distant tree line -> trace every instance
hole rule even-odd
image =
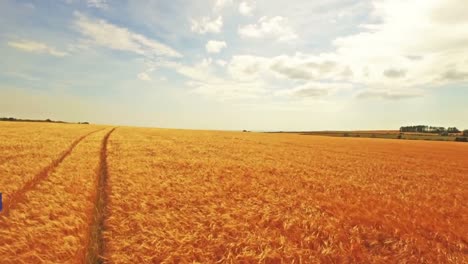
[[[2,117],[1,119],[0,117],[0,121],[4,121],[19,122],[39,122],[56,123],[65,123],[67,122],[61,121],[56,121],[49,119],[42,120],[28,119],[20,119],[12,117]]]
[[[437,133],[441,134],[448,133],[460,133],[461,131],[455,127],[448,127],[447,129],[444,127],[440,127],[421,125],[417,125],[415,126],[404,126],[400,127],[400,132],[407,132],[426,133]],[[467,131],[466,129],[464,133]]]
[[[468,142],[468,129],[466,130],[464,130],[462,134],[464,136],[462,137],[456,137],[455,141],[462,142]]]
[[[55,123],[68,123],[70,122],[61,121],[57,121],[49,119],[42,120],[26,119],[20,119],[12,117],[0,117],[0,121],[20,122],[38,122]],[[89,122],[78,122],[78,124],[89,124]]]

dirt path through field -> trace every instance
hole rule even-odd
[[[25,194],[24,202],[19,203],[7,216],[0,216],[0,263],[100,263],[103,245],[101,236],[106,203],[107,151],[107,142],[114,128],[106,128],[84,138],[63,160],[58,166],[52,170],[46,178]]]
[[[100,172],[98,181],[97,192],[93,222],[90,227],[89,235],[89,239],[87,247],[87,251],[84,262],[89,263],[104,263],[102,258],[104,249],[103,233],[104,227],[105,212],[107,201],[107,188],[108,190],[107,181],[108,174],[107,161],[107,147],[109,138],[112,133],[116,128],[114,128],[108,132],[103,139],[101,147],[100,156]]]
[[[8,216],[10,210],[16,207],[20,203],[24,202],[26,198],[25,194],[29,191],[35,188],[41,181],[45,180],[52,171],[59,166],[66,157],[70,155],[74,148],[84,139],[92,134],[93,134],[106,128],[102,128],[91,132],[84,135],[75,140],[68,148],[61,153],[57,159],[44,168],[31,179],[25,183],[23,187],[5,197],[4,204],[4,208],[0,215],[4,215]]]

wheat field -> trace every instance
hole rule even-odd
[[[1,122],[0,127],[0,190],[3,194],[4,209],[0,214],[0,263],[355,263],[468,263],[468,145],[454,142],[409,141],[363,138],[346,138],[303,135],[181,130],[83,125],[17,123]]]

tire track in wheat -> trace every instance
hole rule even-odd
[[[19,189],[10,194],[8,198],[4,202],[4,207],[2,212],[0,212],[0,215],[4,215],[8,216],[9,212],[13,209],[17,207],[17,205],[22,203],[26,201],[26,193],[33,189],[41,182],[47,178],[49,174],[55,170],[62,162],[73,150],[81,141],[90,135],[106,128],[102,128],[88,133],[82,136],[77,139],[65,150],[60,154],[58,158],[54,160],[28,181]]]
[[[104,136],[101,147],[100,156],[100,165],[97,183],[97,192],[93,217],[89,232],[89,236],[86,254],[84,261],[86,263],[103,263],[104,261],[103,255],[104,249],[104,241],[103,237],[105,214],[105,210],[107,202],[107,179],[108,175],[107,162],[107,146],[109,138],[112,133],[116,128],[113,128]]]

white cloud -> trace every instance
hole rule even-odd
[[[88,7],[92,7],[100,9],[107,9],[108,7],[108,5],[107,0],[87,0],[87,3]]]
[[[255,8],[255,2],[250,2],[252,3],[246,2],[244,1],[239,4],[239,10],[240,14],[244,15],[245,16],[252,16]]]
[[[340,64],[336,56],[332,54],[309,55],[297,53],[293,56],[284,55],[273,57],[263,57],[247,55],[238,55],[234,56],[229,64],[229,71],[233,77],[241,80],[255,78],[260,74],[267,75],[270,77],[282,78],[294,81],[324,81],[350,81],[353,74],[348,65]]]
[[[205,47],[207,52],[210,53],[219,53],[222,49],[227,47],[227,46],[226,42],[222,41],[210,40],[206,43]]]
[[[367,89],[356,94],[358,98],[364,99],[375,98],[394,100],[398,100],[402,99],[413,98],[421,97],[424,95],[423,92],[419,91],[405,91],[383,90],[377,90]]]
[[[232,57],[232,58],[228,65],[227,69],[230,76],[232,78],[239,81],[246,81],[258,79],[261,77],[261,73],[265,73],[268,71],[269,63],[270,59],[268,58],[256,56],[246,55],[237,55]]]
[[[221,67],[223,67],[227,65],[227,62],[224,60],[218,59],[220,60],[215,61],[217,62],[215,63]]]
[[[223,78],[217,71],[218,68],[214,67],[214,64],[219,64],[219,61],[213,62],[213,60],[209,58],[210,59],[203,59],[201,62],[191,66],[179,64],[166,65],[167,67],[172,68],[182,75],[190,79],[186,84],[191,87],[191,92],[193,93],[223,101],[224,100],[233,100],[251,98],[258,98],[268,93],[267,85],[262,80],[242,81],[235,80],[227,77]]]
[[[20,40],[18,41],[12,41],[8,42],[8,45],[14,48],[24,51],[34,53],[43,54],[47,54],[58,57],[63,57],[69,55],[68,53],[61,51],[60,51],[53,47],[51,47],[44,43],[30,40]]]
[[[360,33],[338,38],[333,43],[336,49],[335,54],[340,62],[350,65],[352,70],[355,74],[353,80],[373,87],[385,86],[390,87],[407,87],[430,86],[457,81],[468,80],[468,75],[461,78],[449,78],[454,75],[447,74],[455,70],[459,72],[468,72],[468,51],[465,47],[468,43],[468,19],[461,13],[468,12],[468,8],[464,1],[458,0],[402,1],[380,0],[382,1],[374,1],[374,15],[380,23],[364,25]]]
[[[351,89],[353,85],[346,83],[336,83],[314,82],[310,82],[300,85],[292,89],[284,90],[279,91],[274,94],[280,96],[286,96],[300,98],[316,98],[326,96],[334,93],[339,90],[347,89]]]
[[[211,58],[207,59],[204,59],[199,63],[193,66],[182,65],[178,64],[174,65],[168,65],[175,69],[179,73],[195,81],[210,82],[221,82],[224,80],[218,77],[213,73],[214,71],[212,64],[213,62]]]
[[[300,80],[349,80],[353,74],[348,65],[338,61],[340,59],[333,54],[307,55],[298,53],[293,56],[286,56],[284,55],[273,58],[270,62],[270,69],[281,76],[291,79]]]
[[[406,74],[406,70],[402,69],[397,69],[389,68],[383,72],[383,75],[387,77],[388,78],[401,78],[405,76]]]
[[[241,37],[250,38],[258,38],[256,39],[265,38],[271,38],[276,39],[279,41],[287,41],[292,40],[297,38],[297,36],[292,28],[291,28],[287,19],[281,16],[277,16],[269,18],[264,16],[258,20],[258,24],[250,24],[239,28],[238,32]]]
[[[143,73],[139,73],[137,76],[138,79],[144,81],[150,81],[152,80],[150,76],[145,72],[141,72]]]
[[[464,71],[460,71],[452,68],[444,72],[439,76],[440,80],[453,81],[459,81],[468,80],[468,71],[465,69]]]
[[[201,19],[197,20],[191,20],[191,28],[192,32],[195,32],[200,34],[211,33],[217,33],[221,32],[221,29],[223,25],[223,20],[221,16],[218,16],[215,20],[215,18],[211,19],[208,17],[202,17]]]
[[[128,28],[119,27],[101,19],[92,19],[79,13],[75,13],[76,18],[75,23],[76,28],[83,36],[87,37],[89,42],[93,44],[116,50],[127,51],[150,57],[156,56],[173,57],[178,58],[183,56],[181,54],[172,48],[155,40],[146,37],[140,34],[135,33],[127,29]]]
[[[373,24],[364,24],[357,28],[358,32],[334,38],[327,52],[286,54],[283,48],[277,56],[257,56],[255,47],[249,46],[250,54],[235,54],[228,62],[206,59],[201,63],[191,66],[179,64],[171,65],[177,72],[187,77],[198,92],[208,95],[221,96],[224,90],[231,97],[238,96],[242,98],[268,94],[293,98],[316,98],[335,94],[346,89],[353,90],[350,94],[356,94],[358,98],[404,99],[424,95],[424,87],[432,87],[450,83],[459,83],[468,81],[468,19],[463,15],[467,7],[459,0],[404,1],[375,0],[372,18]],[[292,22],[282,16],[264,16],[255,23],[238,28],[239,35],[244,38],[285,41],[296,39],[304,31],[294,32],[292,25],[302,30],[292,14],[283,13],[290,16]],[[202,34],[221,32],[222,16],[215,19],[203,18],[198,21],[192,21],[192,31]],[[205,47],[208,52],[219,52],[225,45],[211,45],[207,42]],[[300,39],[297,44],[304,44],[305,39]],[[237,82],[242,89],[234,89]],[[219,26],[209,26],[214,23]]]
[[[217,99],[222,101],[227,100],[249,99],[258,98],[268,94],[268,89],[266,89],[264,84],[260,82],[246,82],[242,83],[230,81],[224,81],[219,83],[215,82],[194,82],[192,85],[196,87],[191,92],[204,96]]]
[[[296,82],[346,82],[355,84],[365,88],[365,92],[361,92],[358,97],[392,99],[401,99],[419,96],[424,93],[421,87],[432,87],[452,83],[459,83],[468,81],[468,24],[468,18],[462,15],[468,8],[459,0],[442,1],[438,0],[424,1],[400,1],[380,0],[374,2],[374,20],[378,22],[361,26],[361,32],[337,38],[332,42],[332,49],[329,53],[284,55],[272,57],[245,56],[234,56],[228,68],[232,75],[242,79],[266,79],[265,75],[275,74],[277,77]],[[281,30],[267,29],[276,27],[271,25],[284,25],[277,20],[273,23],[265,17],[256,24],[240,28],[239,33],[245,37],[260,38],[275,35],[279,37]],[[321,92],[313,90],[312,94]]]
[[[232,4],[233,1],[231,0],[216,0],[214,7],[214,11],[217,12],[221,10],[225,7]]]

